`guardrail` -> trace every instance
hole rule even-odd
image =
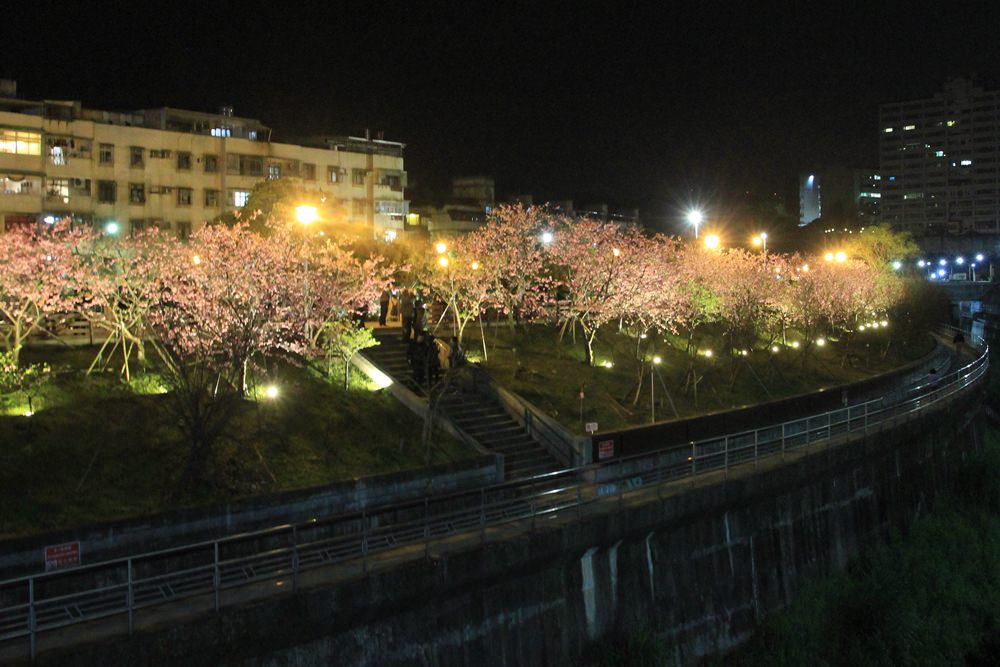
[[[366,571],[370,557],[399,547],[423,543],[427,549],[433,540],[461,533],[484,540],[489,529],[514,521],[530,520],[530,525],[570,510],[580,514],[586,505],[639,488],[648,488],[709,471],[721,470],[824,442],[906,419],[957,396],[983,378],[988,369],[988,349],[978,340],[980,354],[974,361],[943,378],[916,388],[909,398],[889,405],[884,398],[744,432],[667,447],[661,450],[603,464],[593,464],[472,491],[430,497],[292,525],[287,525],[70,569],[0,582],[0,650],[14,640],[28,641],[27,654],[35,658],[38,634],[111,617],[124,619],[131,634],[137,613],[157,607],[162,621],[167,605],[184,600],[183,612],[220,610],[232,592],[239,590],[241,601],[253,593],[249,587],[263,583],[298,588],[304,572],[354,560]],[[273,587],[258,594],[271,595]]]

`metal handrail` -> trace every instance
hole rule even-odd
[[[111,616],[127,615],[129,632],[133,631],[135,611],[195,596],[212,596],[216,612],[222,606],[222,591],[262,582],[291,579],[294,590],[303,571],[360,558],[366,568],[368,555],[409,544],[426,543],[443,536],[480,530],[484,539],[487,527],[549,515],[574,508],[578,513],[588,504],[638,488],[647,488],[704,472],[720,470],[823,442],[854,432],[867,432],[871,427],[927,409],[959,393],[982,378],[988,369],[989,349],[978,340],[981,353],[974,361],[928,385],[920,385],[919,394],[892,404],[881,398],[755,429],[667,447],[648,453],[547,473],[517,481],[370,508],[320,520],[279,526],[54,572],[26,576],[0,582],[0,642],[28,638],[31,658],[35,656],[38,633]],[[39,589],[80,578],[91,578],[70,592],[60,591],[39,595]],[[242,546],[253,549],[253,553],[224,558],[219,552]],[[163,572],[137,575],[135,568],[159,563]],[[253,541],[280,537],[291,544],[261,546]],[[302,539],[310,531],[331,531],[339,527],[342,533]],[[183,563],[184,558],[201,555],[205,562]],[[100,581],[102,573],[112,582]]]

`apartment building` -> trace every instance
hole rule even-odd
[[[996,237],[1000,232],[1000,182],[997,177],[1000,157],[1000,91],[987,91],[966,79],[953,79],[931,98],[879,105],[880,169],[882,180],[882,218],[900,229],[910,231],[919,240],[923,237],[964,235],[971,238]]]
[[[305,146],[271,141],[271,130],[258,120],[234,116],[228,107],[215,114],[166,108],[121,113],[84,108],[79,101],[31,101],[18,98],[13,82],[0,82],[0,222],[3,228],[72,216],[74,220],[127,232],[155,226],[183,238],[224,211],[244,206],[256,182],[290,177],[343,203],[348,223],[368,225],[375,237],[403,228],[409,206],[404,197],[406,178],[403,162],[404,144],[367,137],[319,137]]]

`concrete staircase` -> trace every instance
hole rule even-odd
[[[487,396],[457,388],[449,390],[438,399],[441,412],[456,425],[489,450],[504,455],[506,479],[511,480],[535,476],[564,468],[552,455],[503,409],[499,402]]]
[[[491,452],[504,454],[505,478],[509,480],[520,479],[565,468],[507,412],[497,400],[474,390],[460,382],[456,382],[443,389],[444,393],[435,396],[439,413]],[[415,382],[406,358],[407,344],[402,341],[400,329],[374,329],[374,335],[381,345],[363,350],[363,355],[393,379],[424,399],[436,392]]]
[[[401,339],[401,328],[381,328],[372,330],[380,345],[363,350],[362,354],[376,365],[396,382],[400,383],[419,396],[425,397],[427,392],[425,388],[417,384],[407,361],[407,352],[408,344]]]

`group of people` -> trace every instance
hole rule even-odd
[[[403,340],[407,341],[413,336],[425,329],[427,313],[430,303],[429,294],[427,288],[415,289],[408,288],[396,289],[385,288],[379,296],[380,311],[379,316],[379,325],[384,327],[389,319],[400,319],[403,331]]]

